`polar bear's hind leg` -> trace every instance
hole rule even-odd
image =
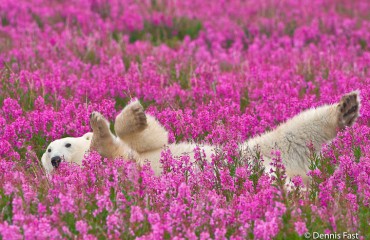
[[[153,117],[149,115],[146,115],[142,106],[139,101],[134,101],[125,107],[120,114],[116,117],[115,124],[114,128],[117,135],[121,140],[127,144],[134,150],[140,153],[142,153],[159,149],[168,144],[168,133],[160,123]]]
[[[139,101],[134,101],[125,107],[121,112],[116,118],[114,128],[116,133],[118,137],[123,138],[128,135],[142,131],[147,127],[147,118],[143,108]]]
[[[338,115],[338,126],[339,128],[343,128],[346,126],[352,126],[358,117],[359,116],[359,112],[358,111],[360,106],[360,102],[357,91],[354,91],[343,96],[340,101],[338,105],[339,110]]]
[[[248,148],[253,150],[256,146],[260,147],[262,155],[267,157],[264,163],[266,168],[269,169],[272,155],[271,154],[272,149],[280,150],[283,161],[285,164],[288,176],[292,177],[296,175],[300,175],[306,178],[306,174],[308,170],[309,162],[309,156],[310,150],[308,145],[311,145],[317,152],[321,151],[322,145],[327,143],[336,137],[338,130],[342,129],[346,126],[352,126],[359,115],[360,104],[359,93],[355,91],[344,95],[338,103],[330,105],[326,105],[304,111],[282,124],[274,130],[252,139],[240,146],[244,148]]]

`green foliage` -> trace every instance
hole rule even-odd
[[[78,233],[78,231],[76,229],[76,221],[75,217],[73,213],[68,213],[70,212],[66,213],[62,216],[62,220],[66,223],[68,228],[69,228],[69,230],[72,234],[77,235]]]
[[[296,20],[291,20],[293,21],[289,21],[285,26],[285,33],[291,37],[294,36],[295,31],[297,27],[297,23]]]
[[[163,24],[158,25],[148,22],[149,21],[144,22],[144,26],[142,30],[138,30],[130,32],[129,37],[129,41],[132,43],[138,41],[149,40],[155,45],[159,45],[164,43],[171,47],[175,47],[179,41],[182,41],[187,35],[192,39],[196,39],[199,33],[202,28],[202,24],[199,20],[195,19],[191,19],[184,17],[179,18],[174,18],[172,22],[172,26],[168,26]]]
[[[0,105],[2,105],[5,98],[19,99],[17,100],[24,112],[25,111],[29,111],[34,109],[34,103],[37,97],[37,96],[41,95],[40,91],[36,91],[36,90],[32,85],[32,83],[29,83],[25,86],[21,83],[19,79],[11,80],[10,76],[13,71],[10,66],[14,63],[16,63],[16,59],[6,63],[4,63],[6,67],[0,74],[0,80],[2,88],[0,91]]]
[[[307,232],[313,233],[311,232],[318,232],[322,233],[326,230],[325,229],[329,227],[328,225],[323,222],[321,218],[313,215],[312,210],[309,206],[304,206],[306,207],[303,207],[302,211],[305,215],[307,219],[306,222]]]
[[[168,240],[172,239],[171,238],[171,234],[167,231],[165,231],[163,235],[163,239]]]
[[[311,179],[310,188],[310,198],[311,200],[315,200],[317,197],[319,189],[319,184],[321,183],[321,179],[320,179],[316,177],[312,177]],[[321,164],[319,158],[315,152],[311,152],[311,155],[309,159],[310,160],[310,164],[309,169],[312,171],[316,169],[320,169]]]
[[[40,16],[34,13],[33,12],[32,17],[37,24],[39,28],[43,30],[44,28],[44,24]]]
[[[88,49],[83,59],[84,61],[93,65],[96,65],[100,63],[100,58],[97,54],[93,49]]]
[[[1,19],[2,26],[5,26],[3,27],[10,25],[10,22],[6,16],[2,16]]]
[[[117,97],[119,96],[115,97],[115,109],[120,110],[118,109],[123,109],[128,103],[130,100],[130,98],[128,97]]]
[[[237,164],[236,164],[234,159],[234,164],[229,164],[229,172],[231,177],[234,177],[236,172]]]
[[[140,237],[144,235],[149,233],[151,231],[151,227],[150,223],[146,220],[144,220],[144,221],[138,224],[136,225],[138,226],[134,226],[134,229],[137,229],[133,232],[135,232],[135,236],[134,234],[133,239],[137,238],[135,237]]]
[[[116,30],[112,32],[112,36],[113,40],[115,40],[118,44],[120,42],[121,38],[119,31]]]
[[[176,65],[173,61],[170,65],[170,77],[172,81],[179,83],[180,87],[185,90],[191,88],[190,81],[191,76],[192,72],[192,66],[190,63],[180,68],[178,74],[176,70]]]
[[[353,153],[354,151],[355,160],[358,164],[362,155],[361,148],[360,146],[356,146],[355,148],[354,146]]]
[[[91,203],[87,203],[85,206],[87,213],[84,217],[91,228],[89,232],[93,233],[98,239],[106,239],[106,221],[108,214],[109,214],[107,210],[105,209],[94,217],[93,213],[95,209],[96,211],[97,207],[97,206],[95,202]]]
[[[256,151],[256,154],[252,159],[250,163],[249,161],[249,165],[251,169],[251,174],[249,177],[249,181],[250,179],[253,183],[254,190],[256,190],[258,182],[260,178],[263,174],[265,169],[264,168],[260,151]]]
[[[227,226],[227,230],[225,236],[227,239],[231,239],[229,238],[236,232],[236,228],[232,226],[228,227]]]
[[[45,148],[47,145],[47,140],[44,135],[43,133],[38,133],[33,135],[30,141],[30,143],[32,146],[34,151],[35,151],[38,158],[41,159],[41,157],[45,150]]]
[[[361,40],[360,38],[359,43],[361,47],[361,49],[365,51],[366,50],[368,45],[366,40],[362,39]]]
[[[122,57],[125,68],[126,72],[127,71],[129,70],[131,65],[131,60],[132,62],[131,58],[125,55]]]
[[[359,209],[358,220],[359,218],[359,228],[360,236],[361,234],[364,238],[365,239],[370,239],[370,230],[369,226],[370,220],[370,208],[367,206],[362,205],[364,204],[360,204]]]
[[[143,98],[139,98],[139,100],[144,109],[146,109],[150,106],[154,104],[155,104],[155,100],[148,100]]]
[[[13,204],[12,206],[13,195],[11,194],[10,196],[5,194],[3,191],[3,189],[0,189],[0,220],[2,221],[6,221],[11,224],[12,223],[13,215]]]
[[[297,233],[298,232],[292,231],[284,232],[284,230],[281,230],[278,234],[274,239],[277,240],[285,240],[287,239],[292,240],[305,239],[304,237],[300,237]]]
[[[246,88],[241,98],[240,99],[240,110],[241,112],[245,112],[245,110],[250,104],[249,92]]]
[[[325,67],[327,68],[324,68],[322,73],[322,77],[327,80],[329,76],[330,71],[329,68]]]

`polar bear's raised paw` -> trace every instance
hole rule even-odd
[[[358,95],[358,91],[354,91],[343,96],[342,97],[338,105],[338,110],[339,108],[338,115],[338,125],[340,128],[344,128],[346,126],[352,126],[358,117],[359,115],[360,104],[360,100]]]
[[[133,122],[138,132],[146,128],[147,126],[147,120],[146,115],[143,108],[141,104],[139,103],[137,106],[136,104],[132,106],[132,110],[131,108],[133,114],[134,120]]]
[[[117,147],[114,142],[115,142],[115,140],[114,136],[111,132],[109,126],[109,122],[103,115],[98,112],[93,112],[90,117],[90,125],[93,130],[93,132],[90,146],[90,150],[94,150],[98,152],[104,157],[112,157],[112,155],[116,151]]]
[[[116,134],[122,138],[126,135],[139,132],[143,130],[148,126],[147,119],[146,115],[142,106],[139,101],[134,101],[125,107],[120,114],[116,117],[115,124],[115,130]]]
[[[110,135],[109,123],[107,119],[101,114],[98,112],[93,112],[90,116],[90,126],[92,127],[94,136],[104,137]]]

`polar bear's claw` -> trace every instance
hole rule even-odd
[[[360,102],[359,96],[357,91],[354,91],[343,96],[340,101],[338,105],[339,112],[338,117],[338,125],[340,128],[344,128],[346,126],[352,126],[358,117],[359,116]]]

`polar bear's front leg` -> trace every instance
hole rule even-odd
[[[153,117],[149,115],[146,115],[142,106],[139,101],[134,101],[125,107],[120,114],[116,117],[115,124],[114,128],[117,135],[121,140],[127,144],[134,150],[140,153],[146,152],[162,148],[163,146],[168,144],[168,133],[160,123]]]
[[[109,128],[109,122],[99,112],[93,112],[90,117],[90,126],[91,126],[93,130],[93,134],[90,146],[90,149],[96,151],[101,155],[108,158],[111,157],[115,157],[114,155],[117,151],[118,146],[117,145],[115,137],[111,132]]]

